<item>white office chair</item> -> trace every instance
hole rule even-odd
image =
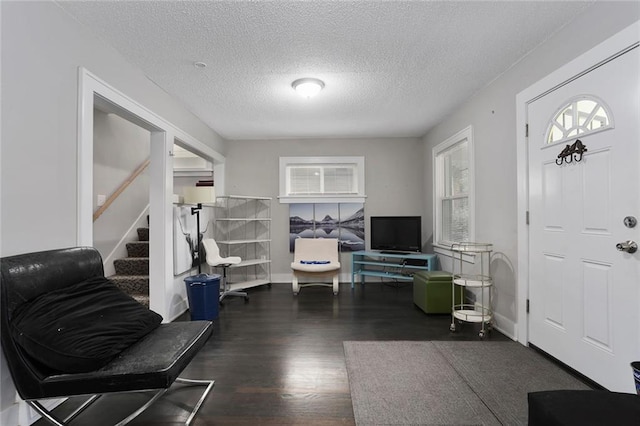
[[[227,269],[229,266],[238,264],[243,260],[237,256],[221,257],[219,248],[214,239],[208,238],[210,239],[203,239],[202,243],[206,253],[206,262],[211,268],[216,267],[221,267],[223,271],[223,277],[222,290],[219,297],[220,304],[226,296],[239,296],[244,297],[245,301],[249,299],[248,294],[242,291],[231,291],[227,279]]]

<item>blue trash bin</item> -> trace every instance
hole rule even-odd
[[[219,303],[220,281],[221,276],[216,274],[209,275],[204,273],[188,277],[184,279],[186,287],[190,313],[191,321],[200,320],[210,320],[218,319],[219,313]]]

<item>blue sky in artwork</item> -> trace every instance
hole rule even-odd
[[[363,208],[364,204],[362,203],[341,203],[340,206],[340,219],[342,220],[347,219],[353,215],[354,213]]]
[[[337,220],[339,215],[338,210],[338,203],[330,203],[326,204],[322,203],[323,204],[317,203],[319,204],[315,204],[315,220],[320,221],[324,219],[328,214],[332,218]]]
[[[291,217],[295,217],[297,216],[305,220],[309,220],[310,221],[314,219],[314,204],[301,203],[303,204],[289,204],[290,211],[289,216]]]

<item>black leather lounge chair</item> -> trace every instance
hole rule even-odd
[[[177,377],[203,346],[212,332],[211,321],[179,322],[160,324],[161,317],[134,301],[105,279],[101,256],[94,248],[80,247],[17,255],[0,259],[1,281],[0,315],[2,348],[15,386],[20,397],[53,425],[66,425],[104,393],[158,390],[150,400],[118,424],[123,425],[135,418],[166,392],[174,382],[204,386],[205,390],[188,417],[186,424],[190,424],[214,385],[214,381],[185,379]],[[76,396],[80,395],[92,396],[78,408],[63,420],[57,418],[38,401],[43,399]],[[73,347],[65,338],[86,346],[81,348],[84,352],[73,352]],[[48,333],[44,336],[29,336],[33,333]],[[94,357],[86,357],[87,346]],[[102,331],[104,338],[92,339]],[[54,346],[59,342],[65,343],[63,348]],[[91,318],[97,317],[101,320],[91,323]],[[132,329],[134,335],[126,336]],[[78,333],[92,334],[84,337]],[[80,323],[85,327],[74,327]],[[66,323],[60,318],[66,316]],[[75,329],[66,334],[67,329]]]

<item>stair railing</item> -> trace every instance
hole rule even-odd
[[[94,223],[107,209],[115,200],[150,164],[150,158],[147,158],[142,164],[138,166],[124,182],[106,199],[105,203],[94,212],[93,217]]]

